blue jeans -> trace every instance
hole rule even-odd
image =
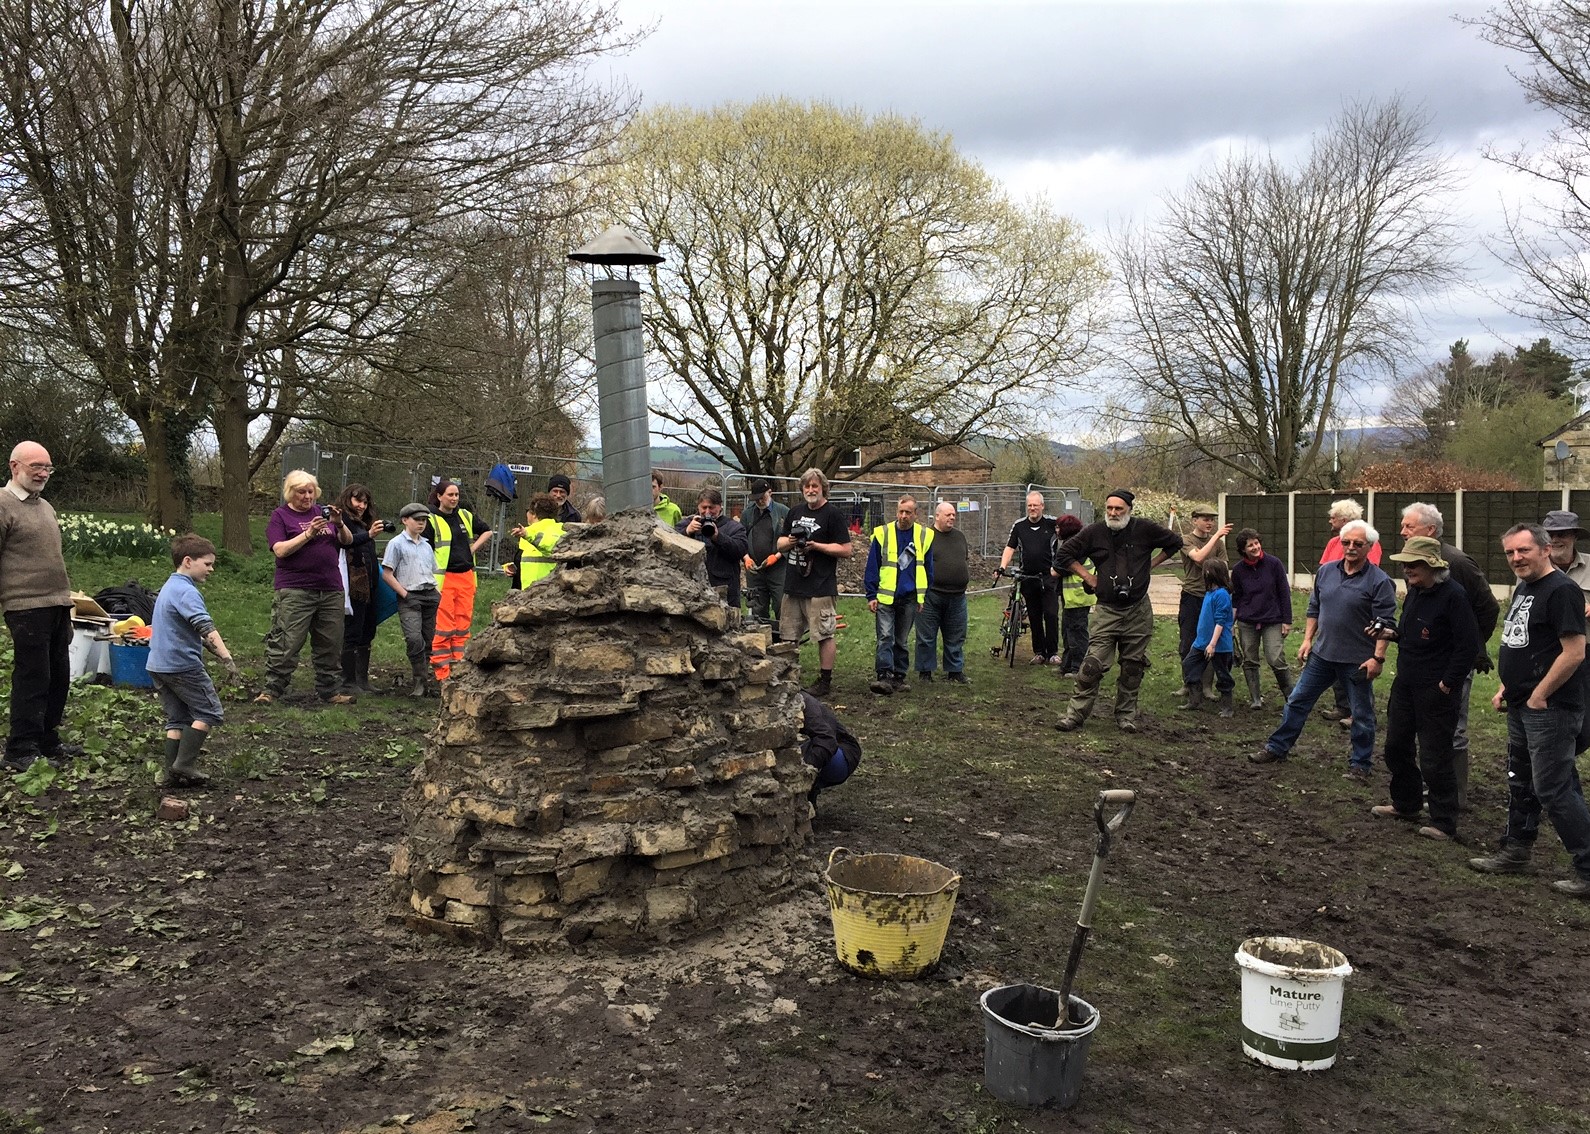
[[[1566,848],[1580,877],[1590,881],[1590,814],[1577,775],[1574,749],[1582,715],[1580,711],[1549,708],[1536,710],[1519,703],[1508,707],[1508,773],[1509,795],[1508,819],[1502,842],[1531,847],[1537,836],[1540,817],[1543,810]]]
[[[935,667],[936,639],[942,633],[944,671],[950,675],[964,672],[964,647],[968,626],[968,602],[965,594],[941,594],[930,591],[916,621],[916,664],[919,673],[931,674]]]
[[[895,602],[886,604],[880,600],[875,613],[875,622],[877,638],[876,670],[879,674],[892,673],[903,677],[910,672],[910,647],[912,632],[918,609],[915,593],[897,597]]]
[[[1284,756],[1293,747],[1318,699],[1341,679],[1346,682],[1352,716],[1350,763],[1352,767],[1371,771],[1376,724],[1372,685],[1357,662],[1329,662],[1311,652],[1287,701],[1282,722],[1266,741],[1265,748]]]

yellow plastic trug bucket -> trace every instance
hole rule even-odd
[[[833,849],[824,878],[833,921],[837,959],[844,967],[862,976],[889,979],[912,979],[925,972],[939,961],[961,879],[959,874],[942,865],[916,857],[891,854],[852,855],[846,848]]]

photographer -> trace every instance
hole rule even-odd
[[[853,556],[851,536],[846,516],[826,500],[829,486],[826,475],[816,468],[807,468],[800,480],[802,502],[789,510],[777,547],[786,557],[785,595],[780,612],[780,632],[784,642],[799,642],[809,630],[818,647],[820,676],[806,691],[817,697],[830,696],[832,672],[837,654],[837,560]]]
[[[724,514],[722,493],[716,488],[706,488],[698,495],[697,512],[676,524],[676,530],[685,535],[702,540],[706,545],[706,564],[709,581],[714,587],[726,588],[725,601],[733,608],[738,609],[740,597],[740,565],[748,547],[746,531],[738,521]]]
[[[1055,548],[1055,571],[1073,574],[1097,595],[1090,622],[1090,643],[1079,670],[1075,692],[1067,712],[1056,722],[1056,729],[1069,732],[1081,727],[1092,713],[1101,683],[1118,652],[1120,664],[1114,711],[1119,730],[1136,733],[1139,690],[1148,666],[1148,647],[1153,631],[1153,611],[1148,595],[1150,571],[1182,550],[1183,540],[1178,534],[1154,522],[1131,515],[1136,495],[1127,489],[1117,489],[1105,498],[1105,519],[1088,525]]]
[[[1402,563],[1407,585],[1400,624],[1375,629],[1374,639],[1398,642],[1397,671],[1389,693],[1384,758],[1390,774],[1390,803],[1372,807],[1373,815],[1416,822],[1427,800],[1431,824],[1418,828],[1421,836],[1446,841],[1457,837],[1458,795],[1454,748],[1459,712],[1480,645],[1479,632],[1467,594],[1451,576],[1439,539],[1418,535],[1407,540],[1402,551],[1387,558]]]
[[[353,537],[338,507],[318,505],[321,490],[315,477],[304,470],[292,470],[283,481],[282,504],[269,516],[265,537],[275,559],[274,585],[271,624],[264,641],[267,682],[255,703],[268,704],[286,694],[305,639],[311,640],[317,694],[322,701],[334,704],[353,703],[355,696],[342,690],[341,657],[344,633],[344,590],[339,564],[340,548],[352,545]]]

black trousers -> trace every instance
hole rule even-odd
[[[13,639],[14,655],[9,733],[5,748],[8,756],[52,752],[61,745],[58,729],[63,717],[70,681],[71,606],[57,606],[5,612],[5,621]]]
[[[1021,590],[1029,621],[1034,655],[1046,658],[1059,655],[1059,579],[1047,575],[1040,579],[1022,579]]]
[[[1384,758],[1390,774],[1389,792],[1392,805],[1406,815],[1416,815],[1427,800],[1432,826],[1454,836],[1457,828],[1457,785],[1452,756],[1462,690],[1444,695],[1437,685],[1404,681],[1400,677],[1392,682],[1388,703]]]

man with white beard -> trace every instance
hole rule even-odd
[[[1055,548],[1055,571],[1074,573],[1098,598],[1089,624],[1090,644],[1078,674],[1075,692],[1067,712],[1056,723],[1055,728],[1067,732],[1080,728],[1092,712],[1103,677],[1119,652],[1120,668],[1114,710],[1117,726],[1124,732],[1137,732],[1138,693],[1148,665],[1148,648],[1153,630],[1153,611],[1148,595],[1150,571],[1182,551],[1182,536],[1154,522],[1131,516],[1135,495],[1127,489],[1117,489],[1106,496],[1104,520],[1093,522]]]

